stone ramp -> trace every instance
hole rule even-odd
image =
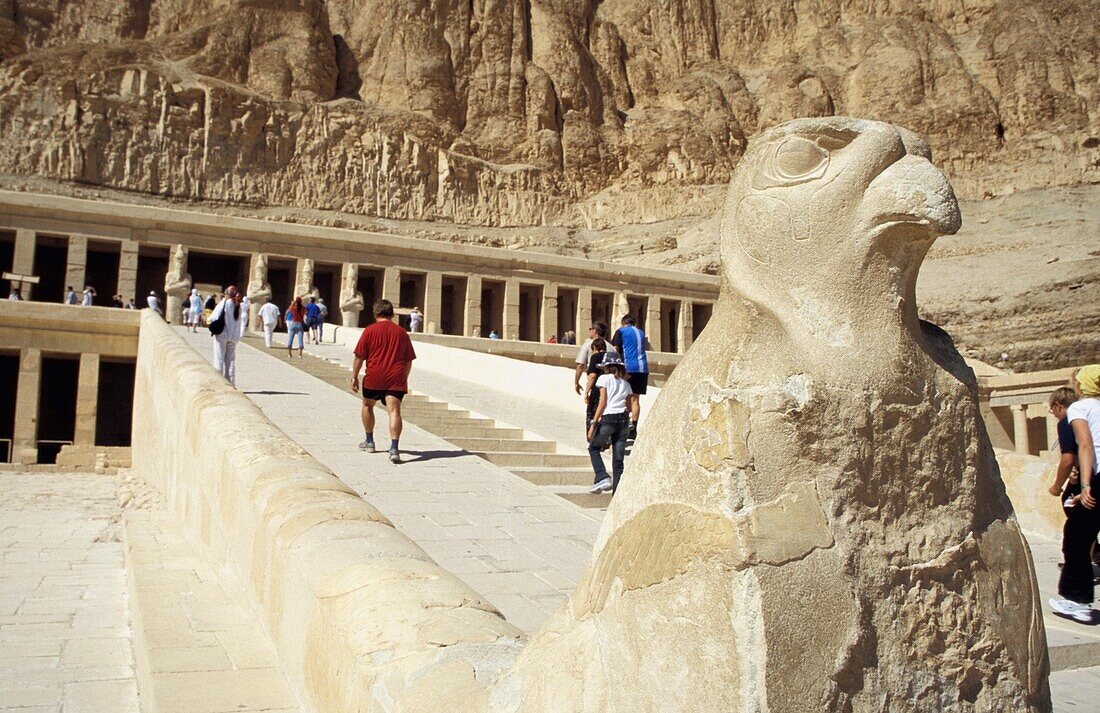
[[[491,462],[543,489],[563,496],[567,501],[585,508],[605,509],[610,500],[609,494],[589,495],[586,491],[593,481],[593,473],[583,437],[583,411],[578,404],[577,414],[561,413],[553,405],[527,402],[518,397],[519,409],[502,403],[507,395],[478,389],[463,389],[457,380],[450,383],[438,374],[419,371],[414,366],[410,385],[412,392],[403,400],[402,411],[404,419],[446,440],[455,446]],[[341,390],[348,391],[352,358],[349,348],[310,345],[304,357],[288,356],[285,349],[264,350],[262,339],[250,337],[245,341],[269,354]],[[566,425],[552,422],[550,432],[567,431],[570,440],[564,444],[536,434],[531,430],[537,421],[565,421]],[[495,416],[502,409],[517,421],[505,424],[484,414],[488,410]],[[379,424],[376,435],[384,435],[385,425]]]
[[[276,425],[378,509],[437,562],[489,599],[513,625],[533,633],[573,590],[588,562],[603,512],[582,510],[421,428],[412,421],[416,393],[412,395],[402,444],[403,464],[389,464],[385,453],[367,454],[357,450],[363,435],[359,417],[360,399],[349,391],[346,370],[338,388],[275,357],[286,350],[253,348],[250,339],[238,347],[237,386]],[[211,338],[207,335],[180,333],[209,361],[212,357]],[[450,407],[426,406],[418,415],[445,418]],[[385,444],[385,422],[380,417],[375,440]]]
[[[1060,571],[1058,565],[1062,560],[1061,541],[1030,532],[1025,532],[1035,565],[1051,662],[1052,672],[1071,672],[1079,669],[1100,668],[1100,612],[1094,613],[1093,625],[1088,625],[1052,614],[1047,600],[1057,596],[1057,583]],[[1100,568],[1094,568],[1095,573],[1100,577]]]

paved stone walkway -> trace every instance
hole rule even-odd
[[[92,474],[0,472],[0,711],[77,713],[138,713],[138,703],[123,549],[120,539],[115,478]]]
[[[296,713],[301,709],[278,663],[276,652],[242,589],[223,572],[214,572],[200,557],[170,513],[162,507],[127,511],[124,516],[126,549],[129,568],[135,632],[134,645],[143,710],[162,713]]]
[[[463,579],[500,609],[511,623],[528,632],[534,632],[574,589],[589,559],[603,512],[586,512],[537,487],[408,423],[400,442],[407,461],[399,465],[390,464],[385,453],[363,454],[356,446],[362,439],[358,397],[312,377],[244,343],[237,350],[237,387],[258,405],[272,421],[379,510],[444,568]],[[209,361],[212,357],[211,338],[207,335],[181,333]],[[415,392],[436,396],[428,383],[413,385]],[[380,417],[375,437],[385,444],[385,422]]]

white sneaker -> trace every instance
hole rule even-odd
[[[590,487],[587,491],[591,494],[595,494],[603,492],[609,492],[612,488],[612,481],[609,477],[605,477]]]
[[[1071,601],[1064,599],[1050,599],[1049,604],[1055,613],[1084,623],[1090,623],[1092,620],[1092,609],[1091,605]]]
[[[359,450],[367,452],[372,453],[376,452],[375,442],[369,442],[364,439],[359,445]]]

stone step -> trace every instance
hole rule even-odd
[[[448,438],[447,440],[460,448],[473,452],[488,452],[535,453],[550,454],[556,452],[556,444],[551,441],[544,441],[496,438]]]
[[[441,425],[435,434],[447,440],[455,438],[489,438],[522,439],[524,431],[518,428],[508,428],[484,425],[478,420],[476,425],[461,424],[457,425]]]
[[[577,468],[591,464],[587,456],[555,453],[537,453],[515,452],[469,451],[501,467],[510,468],[569,467]]]
[[[402,415],[404,419],[434,433],[439,433],[439,429],[462,426],[478,426],[488,428],[493,426],[494,421],[470,416],[468,411],[452,410],[445,412],[407,412],[403,410]]]
[[[509,471],[535,485],[544,486],[573,485],[581,486],[591,484],[594,479],[593,469],[589,466],[585,467],[514,468],[509,468]]]
[[[431,401],[423,397],[416,398],[409,394],[402,401],[402,411],[413,411],[430,412],[445,411],[451,409],[448,403],[436,401]]]

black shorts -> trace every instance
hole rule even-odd
[[[646,394],[649,373],[628,373],[628,378],[633,394],[638,395],[642,395]]]
[[[370,390],[362,389],[362,398],[365,400],[380,401],[384,403],[387,396],[391,396],[401,401],[407,392],[403,391],[396,391]]]

